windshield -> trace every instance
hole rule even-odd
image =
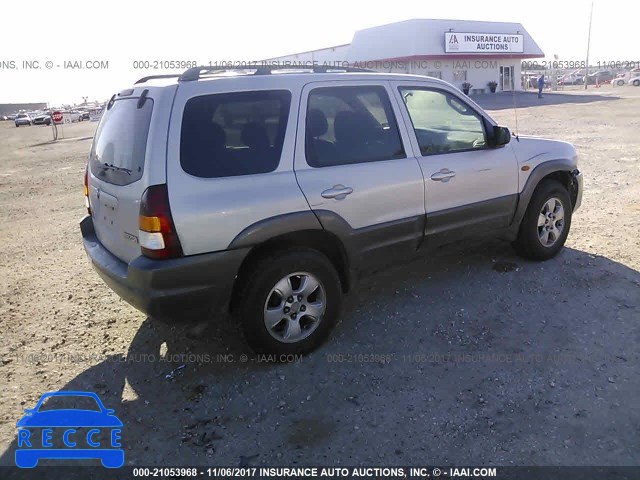
[[[110,109],[105,110],[95,136],[89,159],[91,171],[93,175],[106,182],[118,185],[127,185],[140,179],[143,172],[146,150],[146,146],[153,104],[153,100],[149,98],[138,108],[138,98],[128,98],[115,101]]]
[[[99,406],[93,397],[88,396],[70,395],[63,395],[59,396],[51,396],[46,398],[40,406],[38,410],[40,412],[67,409],[101,411]]]

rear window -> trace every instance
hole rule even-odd
[[[153,105],[153,100],[149,98],[138,108],[138,97],[115,100],[111,108],[105,110],[95,135],[90,155],[90,167],[93,175],[106,182],[117,185],[125,185],[135,182],[142,177],[145,159],[147,141]]]
[[[210,178],[266,173],[276,170],[280,160],[289,113],[291,95],[289,91],[258,91],[215,94],[195,97],[186,102],[182,123],[180,150],[180,162],[184,171],[197,177]]]

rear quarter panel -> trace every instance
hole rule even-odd
[[[261,220],[283,214],[302,211],[309,211],[309,207],[296,181],[293,166],[299,102],[302,83],[292,79],[284,83],[275,76],[266,76],[258,82],[255,78],[215,79],[181,83],[176,94],[169,130],[167,154],[167,181],[172,215],[185,256],[223,250],[227,248],[238,234],[247,227]],[[209,94],[269,89],[291,91],[291,102],[281,159],[276,170],[269,173],[216,178],[199,178],[186,173],[180,165],[180,143],[183,114],[186,103],[192,97]]]

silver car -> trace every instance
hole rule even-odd
[[[146,78],[112,96],[104,112],[91,147],[85,179],[85,195],[89,214],[81,223],[84,246],[97,272],[114,291],[141,311],[155,317],[181,318],[191,314],[210,315],[217,309],[229,310],[237,317],[247,342],[258,352],[285,354],[309,352],[322,343],[338,318],[343,295],[354,289],[359,277],[382,266],[396,263],[448,242],[490,234],[512,240],[517,251],[528,258],[546,260],[557,254],[566,241],[573,213],[581,204],[582,180],[574,147],[568,143],[521,136],[513,141],[508,129],[497,125],[486,112],[452,85],[437,79],[419,76],[316,69],[305,71],[242,70],[225,72],[196,68],[179,75]]]
[[[49,113],[44,112],[34,116],[32,122],[35,125],[50,125],[52,121],[51,117]]]
[[[16,127],[23,126],[27,125],[28,126],[32,125],[32,120],[30,116],[25,113],[21,113],[16,115],[16,117],[14,121]]]

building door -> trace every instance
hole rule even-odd
[[[514,66],[500,66],[500,71],[501,87],[502,91],[512,91],[514,88]]]

